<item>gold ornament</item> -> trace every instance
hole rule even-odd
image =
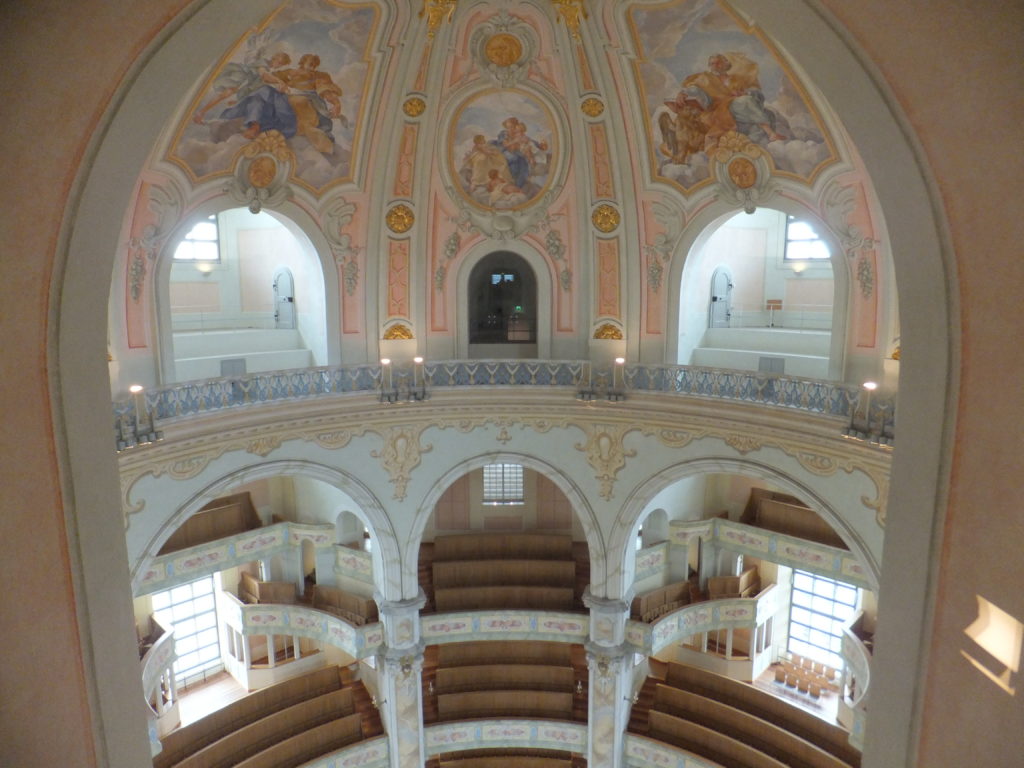
[[[396,323],[387,329],[383,336],[383,340],[409,340],[414,338],[413,334],[410,328],[404,324],[400,323]]]
[[[729,163],[727,170],[729,177],[736,186],[741,189],[748,189],[756,184],[757,178],[757,171],[756,167],[752,161],[746,157],[736,157],[736,158]]]
[[[508,33],[500,33],[492,36],[488,39],[484,47],[484,56],[492,63],[499,67],[508,67],[518,62],[522,56],[523,51],[522,44],[518,38]]]
[[[620,214],[615,208],[608,204],[601,204],[592,212],[592,222],[595,228],[603,233],[609,233],[614,231],[619,226],[620,220]]]
[[[391,231],[400,234],[409,231],[413,225],[415,218],[412,210],[406,204],[398,204],[391,208],[386,215],[386,224]]]
[[[247,170],[247,176],[250,183],[255,188],[262,189],[270,186],[277,174],[277,163],[270,155],[260,155],[252,160]]]
[[[623,340],[623,334],[620,328],[611,323],[604,323],[595,330],[593,337],[595,339]]]
[[[403,110],[406,115],[410,117],[417,117],[423,114],[426,108],[426,103],[422,98],[413,96],[407,99],[403,105]]]
[[[583,0],[551,0],[557,11],[569,30],[572,37],[576,40],[580,40],[580,25],[582,20],[588,18],[588,14],[583,5]]]
[[[594,118],[603,113],[605,107],[601,100],[594,97],[589,97],[582,102],[580,107],[582,112],[588,116]]]
[[[441,24],[446,20],[450,21],[455,9],[456,4],[456,0],[424,0],[424,4],[419,14],[421,18],[426,16],[428,29],[427,36],[432,40]]]

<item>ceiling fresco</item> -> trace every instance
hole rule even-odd
[[[315,191],[350,178],[368,77],[368,52],[378,21],[379,11],[373,4],[350,5],[319,0],[297,0],[284,5],[244,39],[222,60],[193,103],[172,144],[168,157],[186,170],[194,182],[230,172],[241,152],[258,138],[264,146],[286,147],[293,165],[292,178]]]
[[[632,6],[628,17],[639,58],[635,63],[636,80],[643,102],[653,174],[688,190],[710,179],[709,158],[719,146],[749,142],[768,151],[776,171],[810,181],[824,165],[835,159],[835,152],[820,120],[800,86],[767,42],[716,0],[679,0],[657,6]]]

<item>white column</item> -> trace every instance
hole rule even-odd
[[[423,646],[420,636],[419,611],[425,603],[425,595],[421,592],[415,599],[400,601],[386,601],[376,597],[385,638],[385,651],[378,656],[380,701],[378,705],[389,741],[390,761],[392,768],[404,768],[408,766],[423,765],[426,759],[422,721],[423,712],[422,691]]]
[[[244,668],[247,670],[251,669],[251,659],[252,661],[251,653],[250,636],[246,635],[242,635],[242,659]]]
[[[625,642],[625,629],[629,614],[629,601],[594,597],[588,589],[583,598],[584,604],[591,610],[590,639],[586,645],[589,672],[588,711],[589,722],[587,763],[589,768],[621,768],[624,764],[624,734],[631,710],[633,648]]]
[[[297,636],[293,636],[293,643],[294,659],[298,661],[301,657],[300,638]]]
[[[267,638],[268,660],[268,666],[272,668],[276,667],[276,649],[275,636],[269,634],[265,637]]]

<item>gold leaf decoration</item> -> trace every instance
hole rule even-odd
[[[621,329],[616,325],[612,323],[603,323],[594,331],[593,338],[596,339],[622,340],[624,337]]]
[[[406,489],[412,470],[421,463],[421,454],[431,451],[432,446],[420,446],[420,435],[427,425],[416,426],[410,425],[392,428],[387,434],[381,434],[384,444],[383,451],[371,451],[372,457],[381,459],[383,466],[390,476],[390,481],[394,486],[393,499],[404,500],[406,496]]]
[[[413,225],[415,217],[411,208],[404,204],[397,204],[390,209],[386,215],[386,223],[389,229],[394,232],[400,234],[409,231]]]
[[[414,338],[412,330],[406,325],[402,323],[395,323],[387,329],[383,335],[383,340],[409,340]]]
[[[407,99],[403,104],[403,110],[406,115],[410,117],[417,117],[423,114],[426,108],[425,100],[417,96],[414,96]]]
[[[279,447],[282,443],[282,437],[279,435],[270,435],[255,438],[249,441],[246,447],[246,452],[258,455],[264,458]]]
[[[565,23],[570,32],[571,36],[576,40],[580,40],[580,23],[589,16],[583,4],[583,0],[551,0],[558,12],[560,17]]]
[[[505,68],[517,63],[521,59],[523,52],[523,47],[521,42],[516,36],[505,32],[492,35],[484,45],[483,54],[489,61],[499,67]]]
[[[619,225],[621,217],[618,211],[612,206],[606,203],[603,203],[596,207],[592,214],[592,223],[597,230],[603,233],[609,233],[614,231]]]
[[[588,97],[581,103],[580,107],[582,112],[589,117],[595,118],[602,114],[605,108],[604,103],[599,99],[595,97]]]
[[[424,4],[419,14],[421,18],[426,16],[428,29],[427,34],[428,38],[432,39],[444,21],[450,21],[456,6],[456,0],[424,0]]]
[[[763,447],[762,441],[749,435],[733,434],[725,438],[725,443],[737,451],[741,454],[745,454]]]

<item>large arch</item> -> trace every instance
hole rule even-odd
[[[321,481],[346,493],[357,503],[358,509],[352,511],[368,526],[377,545],[372,557],[374,581],[380,591],[386,595],[388,583],[396,583],[398,574],[396,569],[400,555],[400,545],[383,505],[364,484],[347,472],[318,463],[301,460],[279,460],[255,463],[232,472],[208,484],[180,504],[175,512],[165,520],[135,563],[130,564],[133,593],[148,564],[171,535],[189,518],[209,502],[229,492],[234,488],[253,481],[282,476],[303,477]]]
[[[843,381],[847,346],[849,303],[852,278],[849,261],[844,257],[842,248],[832,229],[810,209],[780,194],[765,201],[762,207],[811,218],[815,223],[823,239],[827,240],[832,252],[831,262],[834,285],[828,379],[838,381]],[[707,288],[697,284],[693,276],[696,259],[701,256],[710,237],[732,216],[743,211],[722,201],[716,201],[700,212],[683,233],[676,256],[672,260],[667,284],[670,288],[667,319],[670,327],[673,320],[677,329],[681,323],[681,311],[686,300]],[[679,355],[679,335],[671,332],[666,335],[666,362],[675,364]]]
[[[567,497],[586,537],[591,563],[591,583],[603,585],[608,571],[608,552],[595,514],[585,495],[570,477],[546,462],[524,453],[512,452],[494,452],[475,456],[462,461],[437,478],[423,498],[416,515],[406,547],[403,563],[403,584],[418,586],[416,567],[420,545],[427,522],[440,498],[450,485],[465,474],[489,464],[499,462],[518,463],[527,468],[544,475],[556,485]]]
[[[839,535],[864,567],[872,586],[877,589],[880,579],[879,563],[868,551],[835,507],[818,492],[805,483],[763,462],[727,457],[704,457],[680,463],[669,467],[649,478],[633,490],[624,502],[609,537],[608,550],[610,562],[622,562],[620,592],[628,595],[633,582],[635,561],[630,555],[644,511],[658,493],[676,481],[702,474],[727,473],[749,476],[767,481],[798,497],[827,522]]]
[[[264,209],[284,226],[296,239],[306,258],[318,265],[318,280],[323,292],[324,336],[323,365],[339,365],[340,361],[340,294],[336,267],[326,238],[307,211],[290,201],[284,201],[273,209]],[[237,201],[225,194],[204,201],[179,222],[166,239],[162,251],[157,255],[155,272],[150,288],[153,293],[153,305],[155,309],[157,360],[157,381],[161,384],[176,382],[172,330],[171,310],[168,300],[168,289],[173,261],[173,248],[195,223],[210,215],[239,207]]]
[[[107,299],[122,217],[138,172],[175,106],[213,58],[276,5],[270,0],[255,0],[238,6],[228,0],[212,0],[177,17],[152,44],[121,83],[95,131],[69,199],[56,254],[49,315],[53,329],[47,349],[55,418],[54,433],[69,523],[69,556],[77,590],[82,646],[107,649],[107,654],[87,654],[84,674],[91,699],[98,752],[112,765],[140,765],[149,756],[143,717],[137,706],[140,693],[129,594],[116,460],[110,448],[109,383],[105,360]],[[886,217],[899,284],[914,288],[901,294],[902,388],[916,395],[900,404],[900,448],[894,459],[889,507],[900,512],[890,517],[881,583],[876,686],[865,751],[866,765],[910,765],[920,725],[924,660],[929,647],[934,584],[948,479],[959,351],[953,326],[958,299],[941,204],[914,138],[894,99],[880,83],[871,64],[837,23],[812,0],[734,0],[733,4],[766,29],[814,78],[861,150]]]

